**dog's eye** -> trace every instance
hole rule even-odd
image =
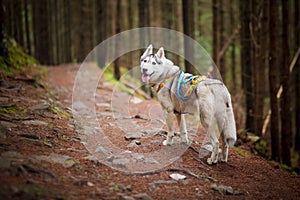
[[[154,62],[151,63],[154,65],[156,65],[156,63]]]
[[[144,62],[147,62],[147,60],[144,60]]]

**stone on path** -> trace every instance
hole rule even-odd
[[[143,134],[139,132],[134,132],[132,133],[128,133],[124,136],[126,140],[130,140],[139,139],[143,136]]]
[[[48,156],[36,156],[36,159],[39,160],[45,161],[56,164],[61,164],[63,167],[68,168],[69,168],[75,165],[77,163],[69,156],[60,154],[52,153]]]
[[[48,123],[43,121],[37,120],[29,120],[27,121],[23,121],[23,124],[30,125],[34,125],[47,126],[48,124]]]

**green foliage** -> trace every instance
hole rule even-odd
[[[246,156],[245,155],[244,149],[243,151],[241,148],[234,146],[233,149],[234,150],[240,155],[242,156]]]
[[[24,72],[24,67],[31,66],[37,64],[38,62],[37,60],[23,51],[22,49],[13,38],[9,38],[8,41],[8,46],[9,56],[7,57],[0,56],[0,69],[6,72],[13,73],[15,69],[21,72]]]
[[[268,151],[267,142],[265,140],[261,139],[259,141],[255,143],[255,149],[261,156],[266,157],[267,157],[268,153]]]

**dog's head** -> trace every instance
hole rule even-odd
[[[141,66],[142,80],[145,83],[158,83],[162,77],[162,76],[164,72],[164,67],[173,65],[173,62],[169,60],[165,57],[164,49],[162,47],[158,50],[156,54],[153,53],[153,49],[152,45],[149,45],[148,47],[141,57],[140,62],[141,60],[140,68]]]

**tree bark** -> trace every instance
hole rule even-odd
[[[264,103],[265,93],[265,89],[266,85],[265,84],[266,68],[268,67],[267,56],[266,52],[268,51],[267,47],[268,43],[268,9],[269,9],[268,5],[268,1],[256,1],[256,5],[258,6],[256,15],[258,16],[262,16],[260,20],[259,18],[258,24],[259,28],[259,37],[256,37],[257,40],[259,45],[255,48],[256,50],[256,54],[255,59],[257,59],[255,66],[255,110],[255,132],[258,136],[262,136],[263,119]]]
[[[262,33],[262,27],[267,27],[268,21],[263,20],[261,16],[265,15],[264,14],[262,8],[265,4],[268,1],[261,2],[258,0],[252,0],[252,12],[251,29],[252,41],[253,45],[252,46],[253,55],[252,60],[253,58],[254,83],[254,97],[255,101],[254,114],[255,134],[259,136],[263,135],[262,134],[263,110],[264,102],[264,77],[265,65],[262,47],[263,44],[266,39]]]
[[[220,67],[220,60],[218,57],[219,52],[221,47],[220,40],[220,27],[221,23],[220,18],[220,11],[219,13],[220,5],[220,0],[214,0],[212,1],[213,5],[213,25],[213,48],[212,57],[215,63],[218,68]]]
[[[232,87],[233,91],[236,91],[237,87],[236,67],[236,52],[235,39],[233,39],[233,42],[231,44],[231,69]],[[233,32],[235,27],[234,9],[234,1],[232,0],[230,0],[229,12],[230,16],[230,32]]]
[[[300,152],[300,102],[300,59],[299,57],[295,65],[295,103],[296,103],[295,108],[295,112],[296,136],[295,149],[299,154]],[[295,9],[294,14],[294,27],[295,45],[295,52],[300,46],[300,4],[299,0],[294,0],[294,5]],[[300,164],[300,158],[299,160],[299,166]]]
[[[49,63],[49,31],[47,22],[48,20],[48,8],[47,1],[46,1],[42,3],[41,2],[37,0],[33,0],[33,6],[34,18],[33,16],[34,22],[34,35],[35,57],[39,60],[41,64],[45,64]]]
[[[193,1],[191,0],[182,0],[183,16],[183,28],[184,34],[194,39],[194,12]],[[184,46],[185,66],[185,71],[193,74],[196,73],[197,73],[195,69],[191,63],[195,62],[194,61],[194,51],[193,46],[189,41],[191,40],[184,40]]]
[[[252,61],[251,44],[250,25],[251,5],[251,1],[250,0],[246,0],[244,1],[240,1],[240,8],[241,30],[241,56],[242,78],[242,88],[245,94],[246,100],[246,127],[250,132],[254,132],[254,107],[253,88]]]
[[[224,0],[220,0],[219,16],[220,18],[220,47],[218,51],[218,55],[217,59],[221,59],[218,62],[221,64],[219,65],[218,65],[223,82],[226,84],[226,51],[224,52],[224,56],[220,57],[219,58],[219,54],[222,48],[225,44],[226,38],[225,26],[226,21],[225,14],[225,10],[226,2],[225,4]]]
[[[282,0],[282,14],[283,18],[282,29],[282,48],[281,46],[282,52],[282,62],[281,83],[282,87],[281,110],[281,150],[282,162],[290,167],[291,163],[291,154],[290,150],[291,144],[291,137],[292,133],[291,126],[291,112],[290,103],[291,101],[289,87],[290,89],[289,80],[289,64],[290,60],[289,45],[288,40],[289,42],[289,27],[288,29],[289,23],[289,0]]]
[[[138,8],[139,12],[138,15],[139,23],[139,27],[146,27],[150,26],[149,11],[149,1],[147,0],[139,0],[138,3]],[[146,48],[148,44],[147,45],[147,40],[148,42],[150,36],[149,33],[145,33],[147,34],[140,34],[139,37],[140,45],[145,47]],[[140,54],[142,55],[142,54],[144,50],[141,50]]]
[[[117,0],[116,5],[116,34],[121,32],[121,25],[120,21],[121,19],[121,0]],[[121,76],[120,71],[120,65],[121,65],[120,61],[120,57],[119,57],[115,60],[114,65],[114,78],[118,80],[119,80]],[[119,47],[119,43],[117,40],[115,44],[116,45],[115,47],[116,49],[114,50],[118,51]]]
[[[270,42],[269,47],[269,83],[270,99],[271,115],[270,124],[271,132],[272,154],[271,156],[273,160],[280,161],[280,128],[279,123],[280,119],[277,95],[278,87],[277,76],[279,67],[278,56],[278,23],[279,19],[278,14],[279,16],[278,6],[276,1],[269,1],[269,11],[270,15],[269,20],[269,38]]]
[[[5,6],[3,2],[3,0],[0,0],[0,31],[0,55],[4,57],[4,58],[8,58],[9,54],[8,49],[7,39],[5,21]]]

